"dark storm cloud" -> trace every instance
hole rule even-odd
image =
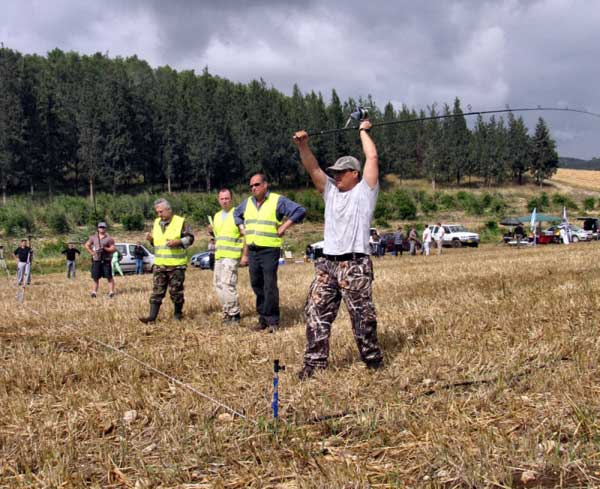
[[[211,73],[242,82],[260,78],[288,94],[296,82],[303,92],[319,91],[328,99],[334,87],[342,99],[372,94],[379,107],[390,101],[418,109],[434,104],[452,103],[455,97],[478,110],[524,106],[570,106],[600,112],[600,98],[594,84],[600,74],[598,58],[600,12],[595,3],[581,0],[415,1],[347,0],[296,2],[259,0],[177,1],[142,0],[91,2],[60,0],[53,2],[8,1],[0,25],[0,40],[19,51],[43,53],[55,47],[87,53],[101,51],[117,57],[136,54],[154,66],[169,64],[175,68],[201,70],[207,65]],[[582,116],[542,113],[525,117],[532,130],[538,115],[548,119],[561,154],[584,157],[600,155],[596,139],[598,122]]]

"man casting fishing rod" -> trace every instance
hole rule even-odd
[[[298,149],[301,160],[313,183],[325,200],[324,255],[315,262],[315,277],[310,287],[305,308],[307,345],[304,356],[304,366],[298,377],[302,380],[313,376],[316,370],[326,368],[328,363],[331,326],[337,315],[342,298],[349,312],[353,331],[361,358],[370,369],[383,368],[383,356],[378,343],[376,313],[372,298],[373,267],[370,256],[369,230],[379,191],[378,177],[378,157],[376,147],[368,132],[373,124],[368,120],[361,120],[358,132],[366,159],[362,177],[360,163],[354,156],[343,156],[327,169],[329,177],[320,167],[308,144],[309,136],[305,130],[295,133],[293,140]]]

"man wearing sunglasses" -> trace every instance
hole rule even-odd
[[[93,281],[93,286],[89,296],[96,299],[99,285],[100,278],[106,278],[108,282],[109,290],[108,298],[114,297],[114,282],[111,264],[112,255],[116,251],[114,239],[105,231],[107,227],[105,222],[99,222],[97,228],[97,233],[90,236],[84,247],[92,255],[92,264],[91,273]]]
[[[256,307],[259,318],[258,323],[252,329],[256,331],[268,330],[273,333],[278,327],[280,319],[279,302],[279,294],[277,282],[277,275],[279,260],[281,254],[282,238],[288,228],[304,219],[307,210],[284,196],[269,191],[267,179],[264,174],[254,174],[250,180],[250,188],[252,195],[243,201],[234,211],[234,217],[235,223],[245,237],[247,253],[242,256],[240,265],[248,264],[251,285],[256,297]]]
[[[363,120],[359,127],[359,136],[366,159],[362,176],[360,163],[354,156],[345,156],[338,159],[335,164],[327,169],[329,177],[321,168],[310,148],[306,131],[300,131],[295,134],[293,140],[298,149],[302,163],[318,191],[322,194],[325,201],[325,217],[323,257],[315,261],[315,278],[310,286],[305,308],[307,345],[304,356],[304,368],[298,373],[301,380],[312,377],[316,371],[328,367],[329,341],[332,323],[336,317],[342,298],[346,304],[361,358],[369,369],[380,369],[383,365],[383,356],[378,344],[376,312],[372,299],[373,268],[370,256],[369,238],[371,221],[375,207],[379,189],[378,178],[378,159],[376,147],[368,132],[372,126],[369,120]]]

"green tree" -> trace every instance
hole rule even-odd
[[[542,185],[544,179],[549,178],[558,170],[558,155],[555,149],[555,143],[550,136],[549,131],[544,120],[540,117],[536,126],[531,145],[531,166],[530,170],[537,184]]]
[[[21,55],[6,48],[0,48],[0,186],[2,190],[3,205],[6,205],[7,189],[10,182],[15,179],[17,170],[22,158],[22,147],[24,140],[25,120],[20,98],[20,94],[23,72]]]

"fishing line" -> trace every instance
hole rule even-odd
[[[98,339],[81,333],[73,326],[66,324],[63,326],[72,331],[80,342],[82,338],[102,346],[109,350],[117,353],[137,363],[150,371],[167,379],[178,386],[188,390],[197,396],[206,400],[222,408],[230,413],[254,424],[258,426],[258,422],[237,411],[229,406],[210,396],[202,392],[190,385],[182,381],[122,350]],[[22,306],[26,309],[41,317],[44,316],[32,308],[27,306]]]
[[[536,107],[534,108],[520,108],[510,109],[510,108],[494,110],[473,111],[457,114],[447,114],[409,119],[389,121],[377,122],[371,124],[371,128],[410,123],[443,119],[448,118],[457,118],[476,115],[484,115],[505,113],[514,112],[525,112],[536,111],[541,112],[545,111],[568,112],[583,114],[600,118],[600,114],[581,109],[543,107]],[[356,127],[346,127],[340,128],[309,132],[307,136],[317,136],[337,133],[349,131],[356,131]],[[368,118],[368,110],[359,106],[356,111],[350,115],[350,119],[361,121]]]

